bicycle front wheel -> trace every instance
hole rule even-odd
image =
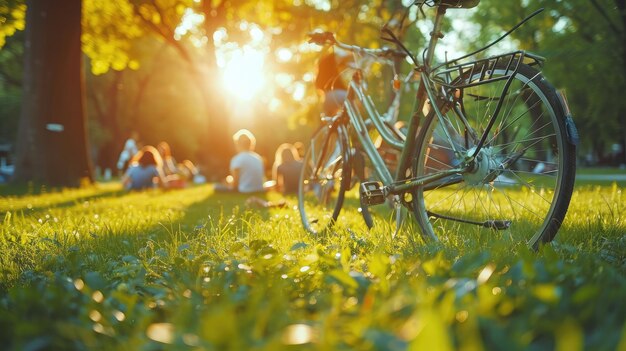
[[[573,189],[575,170],[575,144],[568,140],[566,119],[555,89],[532,67],[521,65],[509,88],[505,89],[506,79],[455,90],[454,103],[444,108],[445,118],[441,119],[433,113],[429,114],[418,136],[420,143],[413,169],[415,175],[422,176],[452,169],[466,168],[456,174],[419,187],[413,193],[413,206],[416,218],[427,240],[459,235],[468,236],[506,236],[526,243],[533,248],[554,238],[565,216]],[[501,108],[482,148],[478,149],[479,142],[501,98]],[[506,69],[495,67],[493,77],[506,74]],[[469,155],[476,155],[473,161],[461,161]],[[482,76],[478,75],[469,82],[480,80]]]
[[[304,228],[307,232],[316,235],[324,232],[333,226],[339,215],[344,200],[345,192],[350,182],[349,153],[347,134],[344,127],[340,125],[336,126],[324,125],[314,134],[309,144],[304,159],[299,186],[298,195],[299,210]]]

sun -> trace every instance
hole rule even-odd
[[[262,49],[267,47],[270,38],[257,24],[243,21],[238,26],[239,31],[248,34],[250,39],[247,44],[241,46],[237,43],[228,41],[229,34],[227,30],[222,28],[214,32],[212,38],[215,45],[217,62],[220,72],[221,84],[225,93],[237,100],[250,101],[266,90],[268,83],[265,61],[266,52]],[[198,28],[205,20],[204,15],[195,13],[192,9],[187,9],[182,18],[180,25],[176,28],[174,38],[179,41],[184,35],[189,35],[194,46],[203,47],[209,39],[205,36],[198,36]],[[288,53],[282,52],[281,56],[283,60],[289,60]]]
[[[238,99],[246,101],[250,101],[260,93],[266,85],[265,64],[265,58],[263,52],[249,46],[245,46],[242,48],[238,48],[230,51],[224,61],[222,69],[222,82],[226,92]]]

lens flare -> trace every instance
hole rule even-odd
[[[225,62],[223,68],[222,75],[223,85],[226,91],[233,96],[239,99],[248,101],[258,95],[266,84],[265,71],[264,66],[265,62],[265,58],[262,52],[248,46],[241,49],[233,50]]]

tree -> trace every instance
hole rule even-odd
[[[86,76],[87,98],[87,108],[90,140],[94,150],[94,163],[103,169],[116,169],[117,161],[125,141],[131,133],[141,131],[139,143],[149,142],[153,135],[149,134],[146,128],[149,124],[143,125],[145,115],[150,115],[154,123],[162,123],[151,110],[160,97],[150,92],[152,83],[159,83],[158,77],[164,73],[168,73],[164,66],[165,62],[163,58],[168,50],[167,46],[154,40],[137,40],[133,45],[142,55],[137,55],[137,59],[143,63],[136,69],[110,70],[103,74],[90,74]],[[194,94],[183,99],[174,101],[172,105],[189,106]],[[171,83],[177,77],[169,77]],[[166,135],[170,143],[172,135]],[[176,148],[178,157],[180,150]],[[174,129],[173,125],[168,127]],[[176,109],[182,112],[181,108]]]
[[[83,92],[83,80],[81,46],[81,0],[68,0],[60,2],[29,0],[27,4],[26,17],[26,36],[23,90],[23,101],[19,126],[15,180],[20,182],[33,181],[54,186],[79,186],[84,180],[93,181],[90,161],[88,154]]]
[[[626,0],[560,0],[556,1],[534,0],[512,0],[504,7],[500,1],[492,0],[482,0],[473,18],[481,25],[481,43],[493,38],[511,27],[533,11],[541,7],[546,8],[544,12],[516,31],[512,35],[522,49],[535,51],[548,59],[544,71],[549,80],[559,88],[565,88],[574,117],[581,134],[584,148],[593,150],[598,158],[602,159],[609,145],[617,142],[622,144],[622,150],[626,147],[626,99],[616,96],[626,89]],[[585,135],[593,135],[593,138],[585,138]],[[626,158],[620,162],[626,163]]]
[[[23,48],[23,31],[25,23],[25,5],[16,0],[7,0],[0,7],[0,143],[9,142],[15,140],[21,95],[22,80]]]

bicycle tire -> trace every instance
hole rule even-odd
[[[568,139],[569,126],[562,106],[555,90],[536,69],[521,64],[506,94],[500,97],[507,79],[457,90],[457,108],[443,108],[448,122],[441,123],[435,113],[429,113],[418,135],[417,155],[412,170],[417,177],[454,167],[456,160],[450,156],[453,146],[462,154],[475,153],[475,147],[499,99],[504,99],[496,121],[471,170],[457,174],[437,183],[417,187],[412,193],[414,214],[426,241],[452,235],[475,235],[479,238],[497,233],[525,242],[534,249],[553,240],[565,217],[573,190],[575,174],[575,141]],[[496,67],[493,73],[496,77],[505,73],[505,68]],[[476,132],[472,133],[466,125],[471,126]],[[481,79],[479,74],[469,80]]]
[[[344,125],[323,125],[314,133],[304,157],[298,192],[298,206],[303,226],[308,233],[318,235],[327,232],[336,222],[344,202],[345,193],[350,181],[350,151],[346,131]]]

